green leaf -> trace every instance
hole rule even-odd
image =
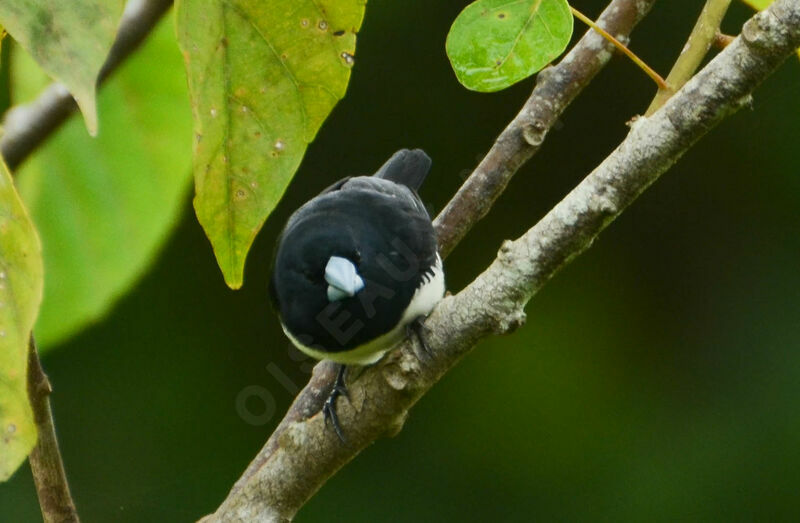
[[[308,143],[312,141],[326,117],[345,93],[354,59],[356,36],[364,15],[366,0],[178,0],[177,32],[185,59],[195,123],[194,166],[196,193],[194,203],[197,216],[211,242],[226,283],[233,288],[241,287],[246,255],[257,233],[281,197],[302,159]]]
[[[97,77],[113,42],[124,2],[119,0],[0,0],[0,21],[16,41],[20,43],[49,75],[65,84],[76,100],[84,116],[89,133],[95,136],[97,129],[97,114],[95,96]]]
[[[446,50],[452,66],[459,81],[468,89],[484,92],[491,92],[501,90],[534,74],[562,53],[569,42],[573,27],[573,19],[567,0],[479,0],[467,6],[457,17],[450,30],[446,42]]]
[[[27,393],[27,358],[30,335],[42,297],[43,273],[41,247],[34,227],[16,191],[7,166],[0,160],[0,481],[6,481],[22,463],[36,443],[36,430]]]
[[[762,10],[769,6],[769,5],[773,3],[773,0],[742,0],[742,2],[754,9],[758,11]],[[800,48],[797,52],[799,59],[800,57]]]
[[[177,221],[190,185],[191,115],[181,55],[178,50],[171,21],[163,21],[145,43],[105,85],[98,99],[104,131],[97,139],[89,139],[75,115],[21,167],[18,176],[20,191],[41,234],[45,258],[46,280],[44,301],[36,330],[37,341],[43,352],[99,317],[130,287],[152,262]],[[14,56],[15,93],[30,92],[25,83],[37,84],[35,65],[20,52]]]

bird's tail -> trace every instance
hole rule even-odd
[[[424,181],[431,167],[432,161],[428,155],[420,149],[409,150],[403,149],[398,151],[388,160],[384,163],[374,176],[392,181],[399,184],[405,185],[416,191],[417,191]]]

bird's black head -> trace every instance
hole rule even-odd
[[[322,194],[301,207],[290,219],[279,240],[270,284],[272,297],[286,330],[301,343],[325,352],[346,351],[387,333],[397,324],[425,274],[436,261],[436,242],[430,219],[411,190],[388,181],[371,178],[353,178],[343,190],[336,189]]]
[[[336,256],[349,260],[357,269],[361,261],[361,254],[351,228],[336,220],[331,221],[320,215],[313,215],[289,224],[280,239],[275,258],[272,278],[270,284],[272,298],[284,322],[289,318],[305,318],[311,310],[321,311],[330,303],[327,296],[328,283],[325,279],[325,269],[331,257]],[[308,331],[308,327],[295,331],[301,334]]]

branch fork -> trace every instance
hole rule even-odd
[[[320,392],[333,379],[333,366],[326,362],[316,365],[309,385],[301,392],[273,435],[216,512],[203,521],[288,521],[327,478],[378,437],[397,433],[411,407],[434,383],[481,339],[494,332],[508,332],[523,322],[525,304],[554,274],[591,245],[597,235],[698,140],[725,117],[741,107],[741,101],[800,44],[800,4],[795,0],[780,0],[746,24],[743,38],[738,38],[651,116],[638,118],[619,147],[531,229],[516,240],[503,243],[494,262],[460,293],[444,298],[426,321],[427,339],[434,357],[425,363],[417,360],[409,341],[366,370],[349,387],[353,404],[341,403],[340,418],[352,447],[343,447],[331,431],[326,431],[321,416],[303,417],[321,406]],[[563,106],[558,101],[577,93],[555,93],[550,101],[539,99],[546,86],[539,84],[521,112],[501,135],[489,153],[436,221],[443,252],[448,252],[489,207],[474,202],[493,200],[514,172],[534,151],[523,134],[536,121],[553,122]],[[636,4],[615,0],[606,11]],[[539,81],[562,80],[563,74],[549,74]],[[570,54],[557,67],[569,65]]]

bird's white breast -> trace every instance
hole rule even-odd
[[[403,315],[400,324],[404,327],[419,316],[427,316],[444,295],[445,291],[445,280],[443,270],[441,257],[437,253],[437,258],[435,263],[430,272],[424,275],[421,285],[417,289]]]

